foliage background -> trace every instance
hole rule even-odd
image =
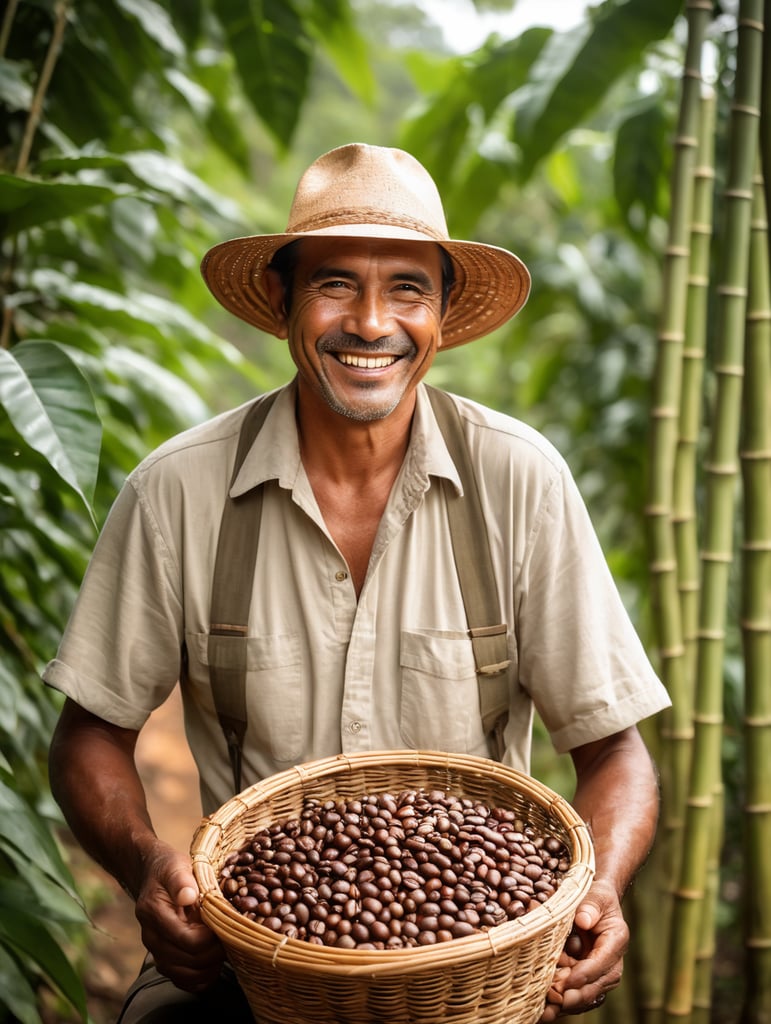
[[[293,370],[284,347],[216,309],[196,270],[206,247],[232,234],[281,230],[298,174],[317,154],[352,139],[407,147],[431,169],[445,198],[451,233],[512,248],[530,265],[533,295],[514,323],[466,349],[445,353],[432,369],[433,382],[526,419],[557,443],[577,477],[629,610],[653,651],[644,524],[646,442],[675,126],[685,43],[683,12],[672,0],[610,0],[588,7],[580,26],[566,33],[536,25],[513,39],[493,35],[476,51],[455,55],[417,5],[396,0],[318,0],[20,0],[6,4],[0,36],[0,211],[4,308],[0,352],[0,798],[12,824],[0,838],[0,1020],[38,1021],[41,991],[52,987],[85,1014],[85,992],[65,953],[87,926],[81,899],[55,839],[60,818],[48,791],[43,764],[59,698],[39,685],[39,670],[54,654],[98,529],[125,475],[147,451],[174,432],[287,379]],[[710,33],[711,72],[724,122],[733,78],[735,10],[716,3]],[[570,791],[570,770],[539,732],[534,772],[559,790]],[[726,705],[738,715],[742,674],[735,642],[728,659]],[[720,910],[726,936],[736,924],[736,900],[725,899]],[[727,778],[740,786],[737,750],[726,743]],[[728,846],[729,879],[738,855]]]

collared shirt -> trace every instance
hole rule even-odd
[[[294,414],[295,387],[282,388],[231,489],[233,496],[263,484],[264,496],[247,646],[247,730],[243,776],[245,785],[300,762],[339,753],[409,747],[488,755],[479,713],[478,684],[439,479],[461,484],[422,384],[419,388],[409,447],[377,532],[364,585],[358,599],[345,562],[324,524],[301,460]],[[246,405],[181,434],[156,450],[132,473],[114,504],[98,542],[56,659],[46,668],[44,679],[96,715],[124,728],[139,729],[180,679],[188,739],[200,773],[203,811],[209,814],[232,795],[232,778],[224,738],[215,713],[207,665],[210,594],[219,525]],[[542,436],[517,420],[456,397],[477,476],[491,544],[502,616],[508,627],[510,701],[505,762],[528,771],[534,707],[539,712],[559,752],[621,730],[669,704],[619,598],[583,502],[563,459]]]

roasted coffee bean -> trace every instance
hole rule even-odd
[[[534,911],[555,892],[571,861],[562,841],[522,821],[514,810],[448,794],[442,791],[406,790],[398,794],[368,794],[353,800],[307,801],[299,818],[259,830],[241,850],[227,854],[220,874],[221,890],[237,911],[286,937],[339,948],[380,949],[427,945],[463,937]]]

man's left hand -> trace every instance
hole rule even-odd
[[[561,1016],[578,1014],[596,1008],[603,1003],[608,992],[619,984],[622,975],[623,959],[629,940],[629,930],[623,918],[617,893],[611,884],[595,881],[577,910],[573,930],[560,957],[541,1022],[547,1024]]]

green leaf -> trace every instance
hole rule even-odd
[[[3,883],[0,887],[0,940],[5,946],[10,946],[31,959],[73,1005],[85,1020],[87,1016],[86,997],[84,987],[60,947],[43,924],[39,916],[33,916],[30,910],[28,893],[12,889],[9,885]]]
[[[371,104],[374,98],[376,85],[366,44],[361,34],[357,31],[348,0],[314,0],[310,7],[308,18],[313,30],[332,59],[337,71],[354,94],[367,104]]]
[[[95,206],[111,202],[130,191],[124,186],[95,185],[72,182],[49,182],[0,173],[0,216],[0,226],[4,226],[7,232],[13,234],[23,229],[68,217]]]
[[[307,91],[311,63],[312,43],[304,23],[289,0],[213,0],[213,8],[221,24],[234,57],[244,92],[255,111],[282,147],[287,148],[292,140]]]
[[[25,77],[27,70],[23,64],[0,57],[0,101],[11,111],[22,111],[29,110],[32,101],[33,91]]]
[[[118,6],[127,14],[135,18],[146,35],[151,39],[163,50],[176,57],[184,56],[186,49],[176,30],[174,25],[166,10],[153,0],[116,0]]]
[[[24,869],[31,864],[66,892],[74,901],[79,902],[71,877],[53,837],[35,811],[11,785],[4,772],[0,777],[0,814],[4,823],[0,839],[0,848]]]
[[[538,28],[529,30],[514,40],[487,43],[474,54],[452,61],[454,72],[440,91],[432,96],[429,105],[407,122],[400,139],[400,145],[417,156],[431,172],[447,205],[452,205],[451,196],[453,189],[461,196],[458,206],[463,204],[462,193],[455,180],[460,162],[477,156],[479,140],[490,120],[509,96],[527,82],[529,72],[552,33],[549,29]]]
[[[646,48],[668,34],[680,12],[680,5],[668,0],[620,0],[602,5],[593,25],[563,33],[555,33],[536,64],[527,91],[518,104],[514,125],[514,137],[523,154],[521,174],[523,180],[528,178],[537,164],[567,132],[584,122],[620,77],[639,64]]]
[[[40,1024],[40,1018],[37,1008],[37,1001],[35,993],[30,983],[15,958],[0,943],[0,1005],[6,1006],[21,1024]]]
[[[641,211],[647,223],[652,216],[662,213],[660,199],[662,191],[662,181],[668,180],[669,162],[667,158],[670,152],[669,139],[670,124],[661,105],[660,97],[652,97],[644,109],[633,114],[620,125],[616,135],[613,169],[614,192],[621,211],[630,225],[633,211]],[[642,225],[636,223],[637,230]]]
[[[101,439],[101,426],[89,385],[84,375],[65,350],[54,342],[29,340],[17,345],[11,350],[0,350],[0,402],[17,432],[31,448],[42,454],[59,475],[82,499],[93,518],[92,500],[97,477]]]

